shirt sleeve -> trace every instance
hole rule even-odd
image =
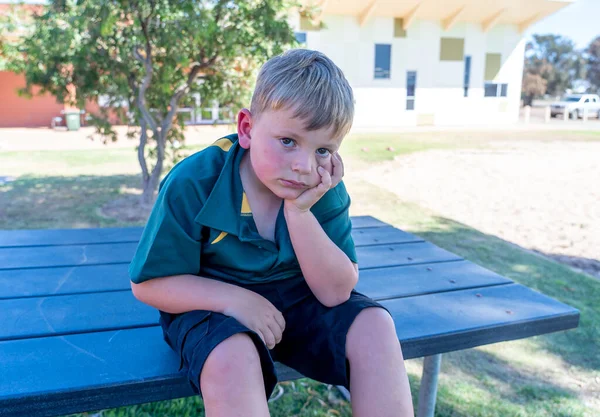
[[[358,263],[355,246],[352,236],[352,226],[349,211],[351,200],[346,190],[344,183],[340,182],[335,188],[330,190],[315,204],[311,210],[321,225],[328,236],[348,257],[354,263]]]
[[[201,206],[198,196],[190,179],[178,177],[178,172],[174,169],[161,183],[158,196],[142,234],[137,248],[129,267],[129,275],[132,282],[140,283],[153,278],[184,274],[198,274],[200,270],[201,248],[201,225],[195,223],[194,219]]]

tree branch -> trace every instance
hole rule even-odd
[[[145,148],[147,141],[147,129],[146,122],[143,118],[140,122],[141,131],[140,138],[140,144],[138,148],[138,160],[140,165],[142,169],[142,176],[144,181],[147,181],[149,179],[149,175],[147,166],[145,158]]]
[[[151,63],[148,62],[149,60],[142,57],[135,46],[133,52],[135,58],[142,63],[145,67],[146,73],[142,82],[138,89],[137,105],[143,117],[146,121],[155,134],[157,133],[157,124],[147,108],[145,100],[145,94],[150,84],[152,77],[152,68]]]

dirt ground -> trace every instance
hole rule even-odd
[[[600,142],[561,142],[513,141],[493,143],[489,150],[436,150],[404,156],[362,172],[364,179],[395,193],[401,198],[431,209],[440,215],[460,222],[523,247],[553,258],[600,278]]]
[[[77,131],[68,131],[64,129],[36,128],[0,128],[0,151],[54,150],[99,149],[106,149],[105,145],[100,137],[94,134],[94,127],[84,127]],[[232,127],[227,125],[189,126],[186,130],[186,144],[191,145],[212,143],[216,138],[232,132]],[[118,141],[110,143],[110,147],[133,148],[139,143],[138,137],[131,139],[127,138],[128,127],[118,125],[115,129],[117,133]]]

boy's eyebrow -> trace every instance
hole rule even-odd
[[[290,131],[284,130],[280,132],[280,136],[287,136],[285,137],[304,139],[302,135],[295,131]]]

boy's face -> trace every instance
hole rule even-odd
[[[322,166],[332,174],[332,165],[331,158],[333,153],[337,152],[342,141],[342,137],[336,138],[332,137],[332,129],[328,128],[311,131],[306,130],[303,121],[293,118],[294,110],[290,109],[264,112],[260,114],[258,118],[253,118],[249,111],[244,109],[240,113],[238,117],[238,134],[241,146],[249,150],[251,163],[254,172],[259,181],[278,197],[284,199],[294,199],[307,189],[317,186],[322,181],[317,171],[318,166]]]

